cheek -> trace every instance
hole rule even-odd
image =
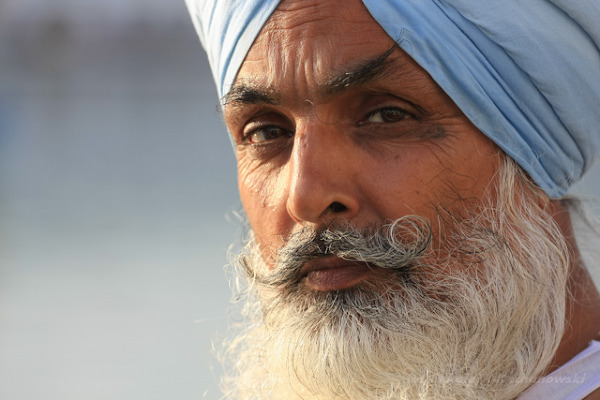
[[[238,159],[238,182],[241,200],[248,219],[255,235],[255,239],[262,249],[274,246],[275,241],[279,241],[282,234],[288,229],[286,219],[286,205],[285,200],[286,196],[285,181],[286,167],[267,167],[251,161],[241,155]]]
[[[458,193],[464,193],[463,197],[480,202],[484,202],[488,199],[493,199],[496,190],[495,185],[503,154],[499,148],[488,139],[477,131],[473,136],[473,140],[463,144],[463,149],[458,156],[454,156],[451,170],[453,171],[451,178],[454,183],[454,190]]]
[[[439,157],[428,143],[416,145],[405,146],[395,151],[382,152],[379,157],[374,157],[370,168],[371,172],[365,181],[371,202],[382,220],[394,219],[409,214],[429,217],[432,201],[438,197],[441,189],[440,176],[444,168]]]
[[[410,214],[420,215],[433,222],[438,219],[436,210],[440,207],[447,209],[464,209],[465,201],[477,203],[494,193],[488,190],[494,187],[491,183],[497,171],[500,158],[500,151],[486,139],[467,141],[457,134],[439,143],[431,142],[405,147],[384,153],[384,157],[374,157],[370,167],[371,173],[366,184],[370,186],[371,200],[380,215],[388,219]]]
[[[253,213],[266,206],[266,202],[272,192],[272,187],[267,176],[261,172],[261,168],[259,164],[250,160],[249,158],[238,154],[238,182],[241,199],[247,213]]]

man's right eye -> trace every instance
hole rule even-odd
[[[288,138],[293,136],[293,133],[281,127],[273,125],[269,125],[267,126],[262,126],[250,131],[249,133],[244,136],[244,140],[248,143],[253,144],[265,144],[270,141],[277,140],[283,138]]]

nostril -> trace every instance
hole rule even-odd
[[[343,212],[347,210],[347,207],[341,203],[337,202],[334,202],[330,204],[328,208],[331,212],[335,213],[339,213]]]

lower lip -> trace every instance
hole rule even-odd
[[[327,291],[345,289],[353,286],[366,277],[373,270],[365,264],[359,263],[355,264],[351,264],[338,267],[315,270],[308,273],[306,277],[306,284],[314,290]]]

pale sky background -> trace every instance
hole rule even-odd
[[[216,364],[211,354],[214,334],[224,327],[230,294],[223,270],[228,245],[235,240],[238,224],[232,214],[238,207],[234,157],[216,106],[217,96],[206,61],[182,1],[56,1],[0,1],[0,400],[110,400],[218,399]]]
[[[182,0],[0,0],[0,400],[114,400],[217,399],[218,368],[210,349],[226,325],[229,288],[223,270],[228,245],[236,240],[239,230],[234,214],[240,207],[237,192],[234,157],[220,115],[216,112],[217,96],[208,66]],[[599,166],[575,191],[600,195]]]

